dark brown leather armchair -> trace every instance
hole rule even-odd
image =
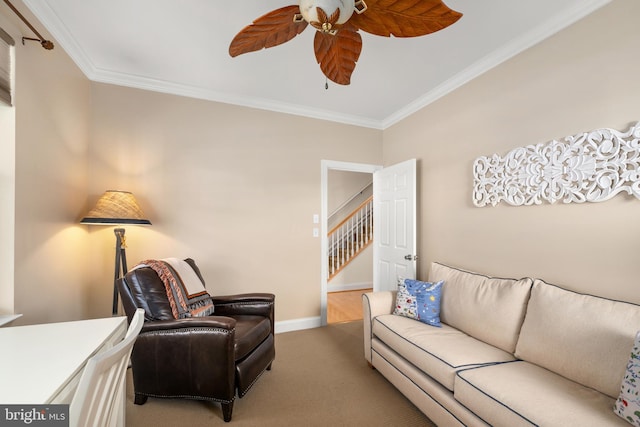
[[[146,266],[129,271],[117,284],[125,311],[130,321],[137,307],[145,310],[145,322],[135,344],[131,357],[135,399],[133,403],[143,405],[149,397],[184,398],[221,402],[224,421],[231,421],[235,396],[243,397],[264,371],[269,370],[275,357],[274,334],[274,294],[258,293],[223,296],[212,296],[216,312],[211,316],[176,320],[173,316],[163,282],[154,270]],[[198,275],[202,279],[201,273],[193,260],[186,259]]]

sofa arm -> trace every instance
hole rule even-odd
[[[362,297],[363,311],[364,343],[364,352],[365,358],[371,365],[371,351],[372,329],[372,323],[375,318],[380,315],[393,313],[396,300],[396,295],[397,291],[381,291],[377,292],[364,293]]]

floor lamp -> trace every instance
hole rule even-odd
[[[82,224],[101,225],[151,225],[151,222],[146,218],[132,193],[124,191],[120,191],[108,190],[99,198],[94,208],[80,221]],[[124,275],[128,271],[125,251],[126,245],[125,232],[125,228],[114,228],[116,239],[115,264],[112,314],[116,316],[118,309],[118,294],[116,284],[117,280]]]

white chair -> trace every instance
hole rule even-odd
[[[69,408],[70,420],[70,427],[89,427],[124,426],[124,406],[126,383],[126,373],[130,356],[136,339],[144,323],[144,309],[137,309],[133,317],[125,338],[110,349],[94,356],[88,360]]]

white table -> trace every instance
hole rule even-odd
[[[109,318],[37,325],[0,328],[0,404],[70,404],[87,360],[94,355],[111,347],[122,339],[126,333],[127,327],[126,317],[113,317]]]

